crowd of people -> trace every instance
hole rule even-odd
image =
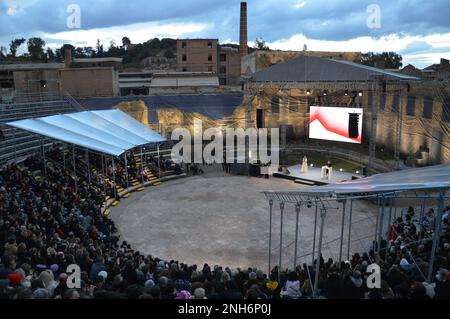
[[[45,176],[36,179],[36,171],[42,174],[43,168],[40,159],[31,157],[19,166],[14,164],[0,170],[0,298],[5,299],[281,299],[312,298],[317,262],[320,266],[317,297],[332,299],[406,299],[450,298],[450,259],[449,206],[444,214],[442,233],[437,253],[432,283],[424,284],[427,273],[432,241],[423,233],[432,231],[432,226],[436,221],[432,210],[420,221],[420,225],[413,231],[414,212],[409,210],[405,221],[399,219],[391,230],[390,237],[380,244],[379,264],[381,268],[381,288],[369,289],[367,285],[368,267],[377,259],[373,250],[363,254],[354,254],[351,260],[338,263],[330,259],[326,261],[322,258],[310,265],[304,264],[290,270],[275,267],[269,275],[257,268],[239,269],[208,265],[190,265],[174,260],[163,260],[135,251],[127,242],[121,241],[114,223],[102,214],[101,209],[107,194],[112,195],[114,186],[113,175],[120,186],[125,187],[130,178],[142,178],[142,169],[131,154],[126,172],[124,161],[117,161],[113,169],[109,162],[103,170],[104,158],[92,156],[89,165],[78,159],[77,169],[80,173],[75,181],[68,163],[63,165],[48,165]],[[169,161],[158,160],[149,156],[145,163],[152,163],[153,174],[177,168]],[[70,283],[69,265],[79,265],[81,272],[81,286],[73,288]],[[47,155],[56,162],[65,156],[60,149],[53,149]],[[105,190],[105,179],[110,182]]]

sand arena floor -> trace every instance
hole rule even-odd
[[[267,190],[288,189],[307,187],[277,178],[265,179],[225,175],[218,166],[206,168],[206,174],[167,182],[157,187],[149,188],[141,193],[135,193],[128,199],[123,200],[119,205],[111,210],[111,217],[121,232],[121,240],[127,240],[135,250],[160,258],[201,265],[205,263],[233,267],[257,267],[266,270],[268,265],[269,205],[261,191]],[[367,249],[373,239],[376,216],[376,207],[367,201],[358,201],[353,203],[353,216],[351,252],[361,252]],[[315,208],[301,207],[298,258],[297,264],[310,261],[313,242],[314,220]],[[338,258],[342,211],[333,210],[328,213],[325,227],[323,253],[324,258]],[[295,207],[290,204],[285,208],[283,238],[283,267],[292,267],[294,263]],[[274,205],[272,265],[278,263],[279,253],[280,222],[279,205]],[[344,239],[344,259],[347,251],[347,239]],[[344,231],[347,235],[347,224]]]

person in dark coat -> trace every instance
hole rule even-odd
[[[325,281],[323,287],[323,295],[328,299],[341,299],[343,296],[343,281],[338,273],[336,268],[335,267],[331,267],[328,273],[328,277]]]

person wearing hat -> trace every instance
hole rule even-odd
[[[178,292],[175,298],[175,299],[180,300],[192,299],[192,297],[189,291],[183,290],[179,292]]]
[[[99,277],[103,278],[103,279],[105,282],[108,277],[108,273],[105,271],[100,271],[98,274]]]
[[[9,274],[7,277],[7,278],[9,281],[9,285],[13,287],[20,287],[22,283],[23,277],[21,275],[17,274]]]
[[[400,267],[404,272],[409,273],[410,273],[412,268],[409,262],[404,258],[400,261]]]
[[[51,297],[49,293],[46,289],[42,288],[38,288],[40,289],[36,289],[33,293],[32,299],[51,299]]]
[[[344,284],[344,297],[350,299],[363,299],[365,295],[365,285],[360,271],[356,270],[351,275],[347,277],[347,279]]]

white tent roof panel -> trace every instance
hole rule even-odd
[[[157,133],[143,125],[132,117],[130,116],[122,116],[123,112],[118,112],[115,110],[111,110],[107,111],[96,111],[92,112],[92,113],[118,125],[125,128],[131,132],[147,140],[155,142],[162,142],[166,140],[163,137]]]
[[[105,111],[85,112],[30,119],[7,123],[10,126],[75,145],[110,155],[119,156],[128,150],[147,144],[166,141],[163,137],[120,110],[109,110]]]
[[[104,141],[108,141],[108,143],[122,149],[129,149],[134,147],[136,145],[110,134],[106,131],[93,127],[82,122],[74,119],[69,116],[61,115],[39,119],[42,121],[55,126],[63,128],[68,128],[69,126],[71,131],[94,139],[100,139]]]
[[[313,196],[341,196],[366,193],[370,194],[396,192],[399,191],[413,191],[424,190],[443,189],[450,188],[450,164],[444,164],[429,167],[405,169],[398,171],[380,174],[352,181],[338,183],[297,190],[277,191],[273,193],[280,193],[299,194]]]
[[[89,123],[90,126],[94,127],[99,130],[106,132],[114,137],[122,140],[126,140],[134,145],[140,145],[148,143],[148,141],[142,137],[137,135],[116,123],[109,121],[102,117],[97,115],[93,112],[82,112],[80,113],[68,114],[67,116],[71,117],[71,118],[84,123]],[[104,110],[99,112],[105,112]]]

